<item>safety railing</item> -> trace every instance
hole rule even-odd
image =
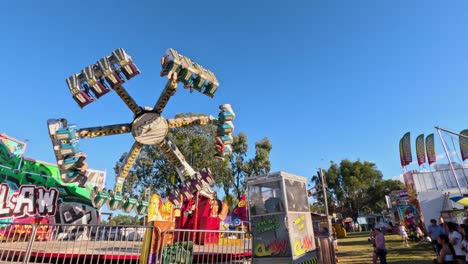
[[[14,224],[6,223],[0,223],[0,263],[22,263],[26,259],[28,251],[31,245],[32,241],[32,234],[35,233],[36,227],[30,224],[24,224],[18,223]]]
[[[45,224],[0,223],[0,263],[46,263],[63,264],[67,263],[76,264],[80,263],[117,264],[123,263],[162,264],[207,263],[251,263],[252,255],[252,234],[241,231],[195,230],[172,229],[161,232],[158,227],[148,226],[81,225]],[[318,263],[335,263],[333,243],[328,237],[316,237]]]
[[[148,226],[127,226],[91,225],[39,224],[40,225],[4,223],[0,227],[0,263],[63,263],[97,263],[101,264],[108,263],[148,263],[150,251],[141,250],[151,245],[151,238],[160,236],[159,228]]]
[[[162,232],[160,242],[161,251],[159,264],[167,264],[204,263],[250,263],[252,253],[252,240],[250,234],[240,231],[229,231],[191,230],[175,229]]]
[[[81,225],[51,224],[34,224],[0,223],[0,263],[49,263],[60,264],[97,263],[101,264],[128,263],[160,264],[207,263],[251,263],[252,241],[251,234],[240,231],[183,230],[177,229],[161,232],[158,227],[148,226]]]

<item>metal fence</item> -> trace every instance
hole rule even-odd
[[[220,231],[172,229],[161,232],[158,227],[148,226],[75,225],[56,224],[41,224],[37,225],[13,223],[0,223],[0,263],[33,263],[76,264],[80,263],[117,264],[135,263],[154,264],[216,263],[252,263],[252,237],[250,233],[239,231]],[[329,238],[316,237],[318,259],[318,263],[334,263],[334,253],[333,246]]]
[[[157,227],[145,226],[76,225],[53,224],[39,225],[8,223],[0,223],[0,263],[72,263],[97,263],[101,264],[114,263],[149,263],[153,264],[214,263],[250,263],[251,253],[251,236],[247,233],[239,231],[170,230],[162,232]]]
[[[39,225],[8,223],[1,223],[0,229],[0,263],[96,263],[102,264],[107,263],[139,263],[145,232],[150,232],[154,234],[159,232],[158,228],[146,226],[115,226],[93,225]]]
[[[199,230],[189,230],[175,229],[162,232],[161,237],[161,254],[159,259],[161,264],[176,263],[208,263],[251,263],[252,249],[252,240],[250,234],[240,231],[221,231]]]

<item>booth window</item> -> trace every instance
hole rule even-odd
[[[309,205],[307,196],[306,183],[304,182],[289,179],[285,179],[285,183],[287,198],[288,207],[288,211],[299,212],[309,212]]]
[[[281,188],[280,181],[272,181],[249,186],[250,208],[250,212],[252,216],[268,214],[275,213],[285,212],[283,196]]]

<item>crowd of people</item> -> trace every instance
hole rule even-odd
[[[438,224],[435,219],[431,219],[430,224],[427,229],[428,236],[427,238],[419,227],[406,227],[402,222],[398,227],[398,232],[402,239],[403,247],[409,247],[409,238],[410,236],[412,241],[421,241],[426,240],[431,242],[434,251],[436,255],[435,263],[440,264],[468,264],[468,217],[462,225],[452,222],[444,222],[441,217]],[[371,232],[369,240],[373,245],[374,249],[373,260],[374,264],[379,260],[381,264],[387,264],[386,256],[387,252],[385,245],[385,239],[382,228],[374,228]]]
[[[434,250],[437,256],[436,262],[442,264],[464,264],[468,263],[468,219],[465,219],[464,224],[459,225],[459,224],[452,222],[444,222],[441,217],[439,224],[435,219],[431,219],[430,224],[427,230]]]

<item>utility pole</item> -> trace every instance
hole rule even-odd
[[[324,178],[324,174],[322,169],[320,168],[318,172],[320,178],[322,183],[322,188],[324,197],[325,209],[326,217],[327,221],[327,225],[329,233],[329,238],[330,236],[332,231],[331,224],[329,218],[328,203],[327,198],[327,194],[326,190],[327,186],[326,182]]]
[[[324,197],[325,210],[327,223],[328,231],[328,240],[330,241],[331,253],[331,260],[333,264],[335,263],[335,250],[333,245],[333,241],[329,238],[331,238],[332,228],[331,223],[329,218],[329,214],[327,197],[327,193],[326,188],[327,190],[327,184],[325,180],[324,175],[323,169],[319,168],[318,173],[321,180],[323,193]]]

